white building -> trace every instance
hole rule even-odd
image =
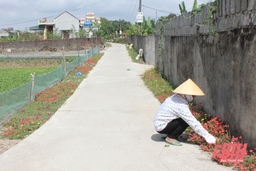
[[[96,17],[95,17],[94,13],[90,12],[86,14],[86,21],[89,21],[94,22],[98,24],[102,23],[100,22],[100,18]]]
[[[78,19],[74,16],[66,11],[64,12],[55,18],[55,24],[54,29],[56,29],[61,32],[64,38],[75,38],[75,35],[69,32],[72,31],[78,32],[79,30],[79,19]]]
[[[3,29],[1,30],[0,31],[0,37],[8,37],[9,36],[9,32],[7,30]]]
[[[88,34],[89,32],[89,37],[92,37],[93,36],[93,32],[91,31],[98,31],[99,28],[98,28],[101,23],[100,18],[95,17],[94,13],[90,12],[88,13],[87,13],[85,18],[81,18],[80,21],[80,28],[83,28]]]
[[[30,27],[30,30],[43,30],[44,32],[44,39],[47,39],[47,34],[48,32],[52,32],[55,30],[62,35],[62,38],[74,38],[76,37],[74,33],[79,31],[79,19],[74,16],[68,12],[66,11],[57,16],[53,21],[47,21],[47,19],[45,18],[41,20],[38,21],[38,26],[32,27]]]

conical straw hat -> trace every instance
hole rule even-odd
[[[189,79],[183,83],[179,86],[172,92],[180,94],[192,95],[201,96],[205,95],[201,89],[190,79]]]

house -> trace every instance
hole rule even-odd
[[[88,13],[87,13],[85,18],[81,18],[80,21],[80,28],[83,28],[88,34],[89,32],[89,36],[90,38],[93,34],[92,30],[93,31],[98,31],[99,27],[99,26],[101,23],[100,18],[95,17],[94,13],[90,12]]]
[[[62,38],[72,38],[76,37],[75,32],[78,32],[79,30],[79,19],[78,19],[67,11],[65,11],[56,17],[53,21],[49,21],[45,18],[41,19],[43,20],[38,20],[38,26],[30,27],[30,30],[43,30],[44,34],[44,39],[47,39],[47,33],[55,31],[57,35],[58,34],[61,34]]]
[[[13,28],[9,28],[5,29],[4,28],[0,30],[0,37],[7,37],[14,33],[14,32]]]
[[[0,37],[8,37],[9,36],[9,32],[7,30],[3,29],[1,29],[0,32]]]
[[[55,26],[54,28],[61,32],[63,38],[72,38],[76,37],[74,33],[74,31],[77,32],[79,31],[79,19],[78,19],[74,16],[66,11],[64,12],[55,18]]]

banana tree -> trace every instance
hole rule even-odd
[[[149,17],[148,18],[146,21],[145,17],[143,17],[143,21],[140,26],[141,27],[140,29],[141,35],[151,35],[155,33],[155,21],[153,20]],[[138,27],[139,27],[138,23],[134,23],[136,24],[130,26],[129,30],[127,30],[127,32],[129,36],[133,35],[137,35],[138,33]]]
[[[187,13],[187,12],[184,1],[182,1],[180,5],[179,3],[179,7],[181,14]]]
[[[153,20],[149,17],[148,17],[147,21],[144,16],[143,20],[142,27],[141,31],[142,35],[150,35],[154,34],[155,30],[155,24]]]
[[[192,11],[196,11],[198,8],[197,0],[194,0]]]

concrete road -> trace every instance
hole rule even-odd
[[[153,125],[153,118],[160,104],[150,91],[146,87],[141,79],[141,75],[152,66],[133,63],[128,55],[124,45],[115,44],[107,50],[102,58],[88,76],[79,86],[75,92],[55,114],[52,118],[39,129],[15,146],[0,155],[0,170],[3,171],[230,171],[232,168],[221,166],[211,161],[209,154],[200,150],[198,146],[184,142],[181,147],[173,146],[166,147],[160,135],[155,132]]]

